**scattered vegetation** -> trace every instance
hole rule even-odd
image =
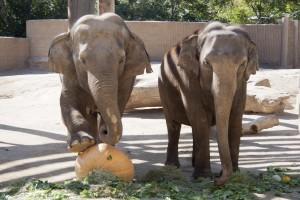
[[[227,199],[236,200],[250,200],[255,199],[255,193],[262,193],[271,192],[276,195],[280,196],[285,193],[299,192],[300,188],[300,178],[287,175],[289,169],[277,168],[268,168],[266,172],[256,175],[250,173],[240,172],[234,174],[228,183],[223,187],[216,187],[211,179],[199,179],[195,181],[188,180],[184,177],[179,169],[167,167],[163,167],[162,169],[148,172],[146,176],[140,181],[130,183],[122,182],[116,177],[104,172],[94,172],[82,181],[72,180],[59,184],[38,180],[24,180],[11,186],[4,191],[0,193],[0,200],[19,199],[26,199],[30,200],[39,199],[49,199],[53,200],[107,198],[136,200],[137,199],[165,199],[169,200],[173,199],[202,200],[210,199],[219,200]],[[276,179],[277,175],[281,179]]]

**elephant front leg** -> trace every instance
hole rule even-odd
[[[207,123],[199,122],[200,121],[192,123],[193,146],[192,160],[194,168],[193,178],[203,177],[207,177],[211,176],[210,158],[209,145],[209,133],[210,131],[209,126]],[[195,118],[198,119],[200,118]]]
[[[231,117],[230,115],[229,132],[229,142],[230,152],[232,163],[233,171],[237,171],[238,169],[239,150],[240,146],[240,139],[242,135],[242,119],[243,113],[237,112],[232,112]]]
[[[95,144],[95,137],[94,137],[96,133],[93,133],[94,129],[90,125],[86,118],[84,116],[84,112],[87,112],[83,108],[84,106],[80,106],[80,103],[78,101],[78,97],[72,92],[65,91],[63,90],[61,95],[60,102],[63,121],[66,126],[68,130],[68,149],[73,152],[81,152],[91,146]]]
[[[175,166],[179,168],[180,166],[180,164],[178,156],[178,146],[180,134],[181,126],[181,124],[175,121],[170,119],[168,116],[168,114],[166,114],[166,121],[168,132],[168,139],[167,158],[165,164],[166,165]]]
[[[239,89],[236,93],[230,115],[229,126],[229,136],[228,134],[229,140],[230,154],[231,156],[233,171],[238,171],[239,147],[240,149],[240,139],[242,135],[242,119],[244,111],[245,104],[246,98],[246,89],[245,82],[243,86],[242,84]]]

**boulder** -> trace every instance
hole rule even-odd
[[[255,77],[254,75],[254,78],[252,78],[247,82],[248,86],[263,86],[271,88],[271,85],[269,79],[264,78],[260,77]]]

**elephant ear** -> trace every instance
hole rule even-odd
[[[250,40],[249,39],[248,56],[248,61],[244,76],[246,81],[247,80],[248,80],[251,74],[256,74],[256,70],[257,72],[259,69],[258,53],[257,48],[254,42]]]
[[[145,69],[147,73],[151,73],[152,71],[150,60],[149,56],[146,50],[145,46],[143,42],[138,36],[131,32],[129,37],[130,37],[127,48],[126,49],[126,58],[125,67],[123,75],[123,77],[133,77],[137,75],[143,74]]]
[[[67,32],[59,35],[54,38],[50,46],[48,54],[49,63],[48,65],[50,70],[57,73],[65,74],[71,71],[75,71],[74,62],[73,64],[72,54],[69,43],[70,34],[71,33]]]
[[[199,74],[200,67],[199,60],[198,39],[198,35],[192,35],[182,41],[181,46],[181,50],[179,54],[178,63],[177,65],[183,69],[194,73],[197,77]]]
[[[229,26],[228,25],[227,29],[232,31],[238,34],[243,36],[247,41],[246,42],[248,46],[248,61],[244,75],[245,80],[247,81],[249,78],[251,74],[256,74],[256,70],[257,72],[259,69],[258,53],[256,45],[251,39],[248,33],[243,29],[239,27]]]

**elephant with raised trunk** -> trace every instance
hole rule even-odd
[[[144,44],[140,38],[129,30],[122,18],[115,14],[111,13],[106,13],[100,16],[92,15],[87,15],[80,18],[73,26],[70,31],[57,36],[53,41],[49,50],[49,66],[53,71],[61,74],[62,80],[62,90],[60,99],[60,103],[63,121],[67,128],[68,132],[68,145],[70,150],[74,152],[79,152],[83,151],[90,146],[96,143],[103,142],[115,145],[120,139],[122,135],[122,126],[121,117],[132,90],[136,75],[144,73],[145,68],[148,73],[152,72],[149,58]]]
[[[214,182],[218,185],[224,185],[233,172],[238,170],[238,163],[240,139],[242,132],[242,117],[245,105],[247,80],[251,74],[255,74],[258,69],[258,58],[256,46],[249,36],[243,29],[233,26],[226,26],[217,22],[209,24],[203,31],[198,31],[186,38],[179,44],[170,50],[165,54],[161,69],[159,80],[159,90],[162,103],[164,110],[168,132],[167,165],[174,165],[179,167],[178,152],[178,146],[181,124],[191,125],[193,138],[193,151],[192,160],[194,168],[194,177],[205,176],[211,176],[209,143],[210,127],[216,125],[217,133],[217,138],[222,169],[221,176]]]

